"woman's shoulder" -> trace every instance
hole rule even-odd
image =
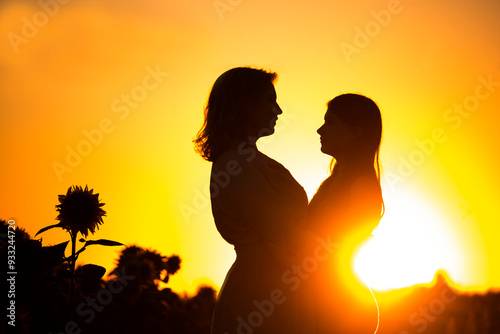
[[[239,166],[248,164],[251,160],[247,155],[243,154],[236,149],[230,148],[225,151],[217,157],[217,158],[213,163],[213,169],[217,170],[226,168],[226,166],[231,165]]]
[[[222,153],[214,163],[212,167],[212,178],[216,177],[235,180],[231,183],[237,188],[242,187],[262,187],[263,183],[270,185],[276,189],[287,189],[286,193],[299,191],[305,193],[304,189],[300,185],[286,168],[278,162],[257,150],[256,148],[244,147],[238,149],[229,149]],[[307,203],[307,194],[305,196]]]
[[[237,180],[244,180],[249,178],[253,179],[264,172],[265,175],[265,171],[262,165],[260,154],[256,149],[249,148],[244,150],[230,148],[222,153],[213,163],[212,168],[212,176],[217,175],[223,175],[226,177],[240,176],[234,179]]]
[[[213,162],[213,170],[227,169],[228,167],[236,166],[243,167],[247,166],[259,169],[266,168],[268,167],[286,169],[283,165],[259,151],[258,149],[249,145],[241,145],[237,148],[230,148],[225,151]]]

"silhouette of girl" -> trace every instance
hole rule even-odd
[[[378,308],[374,297],[370,289],[364,285],[354,273],[352,265],[353,256],[361,243],[369,238],[383,214],[384,207],[380,183],[379,151],[382,129],[381,116],[378,106],[370,99],[364,96],[355,94],[343,94],[330,101],[324,118],[324,123],[317,131],[320,136],[322,152],[333,157],[331,165],[331,174],[321,185],[309,205],[309,228],[324,241],[335,245],[335,249],[328,260],[319,261],[319,269],[315,271],[310,281],[316,295],[316,314],[320,333],[348,333],[367,334],[374,333],[378,327]]]
[[[288,235],[301,218],[307,214],[308,199],[304,190],[281,164],[261,153],[255,145],[258,138],[272,134],[278,117],[282,112],[276,101],[276,93],[273,84],[277,77],[276,73],[250,68],[233,68],[222,74],[214,83],[206,106],[204,123],[194,142],[197,150],[204,159],[213,162],[210,183],[212,211],[216,226],[222,237],[235,248],[237,257],[226,277],[219,294],[213,318],[212,334],[254,333],[310,333],[295,322],[298,318],[289,315],[297,314],[300,304],[294,295],[288,295],[282,276],[287,267],[277,249],[283,249]]]

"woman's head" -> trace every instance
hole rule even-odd
[[[378,163],[378,154],[381,140],[382,128],[382,124],[380,111],[377,105],[370,99],[362,95],[354,94],[342,94],[328,102],[328,107],[325,117],[325,123],[316,131],[321,135],[322,152],[332,156],[337,162],[350,161],[354,163],[365,162]]]
[[[227,71],[217,78],[212,88],[205,109],[205,117],[203,126],[194,141],[196,150],[203,158],[209,161],[213,161],[235,141],[244,141],[250,136],[258,137],[272,134],[277,116],[282,112],[276,102],[276,94],[273,85],[277,77],[277,73],[246,67],[238,67]]]

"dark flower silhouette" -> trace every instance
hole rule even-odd
[[[75,235],[79,232],[87,238],[89,232],[94,234],[98,225],[103,223],[103,217],[107,214],[101,207],[105,204],[99,202],[98,193],[93,194],[93,189],[89,190],[87,185],[84,190],[81,186],[73,186],[68,189],[66,195],[58,195],[60,204],[55,206],[59,214],[57,218],[60,222],[62,228],[68,231],[73,235]]]
[[[178,255],[164,256],[152,249],[146,249],[135,245],[131,245],[123,250],[117,262],[117,266],[115,270],[119,272],[125,268],[126,272],[138,277],[137,282],[147,285],[156,285],[160,281],[166,283],[169,281],[169,277],[177,272],[180,268],[181,260]]]
[[[178,255],[171,255],[166,262],[166,268],[167,272],[171,275],[175,274],[180,268],[181,259],[180,258]]]
[[[89,190],[87,185],[84,190],[81,186],[72,186],[67,191],[66,195],[59,195],[58,197],[60,204],[56,205],[56,209],[59,213],[57,217],[58,224],[47,226],[39,230],[35,236],[53,228],[61,228],[67,231],[70,235],[70,241],[65,242],[55,246],[53,253],[61,253],[64,257],[64,251],[68,243],[71,242],[71,256],[63,259],[68,262],[70,269],[70,299],[69,318],[72,319],[74,311],[74,301],[76,276],[75,269],[78,256],[89,246],[93,245],[114,246],[119,246],[123,244],[115,241],[103,239],[95,240],[86,240],[82,238],[78,241],[86,243],[77,252],[76,247],[78,231],[87,238],[89,232],[94,234],[98,225],[103,223],[103,217],[107,214],[101,207],[105,204],[99,202],[99,193],[93,194],[93,189]],[[97,280],[104,274],[105,270],[103,267],[92,265],[85,268],[86,278]]]
[[[141,255],[141,261],[143,261],[150,262],[154,271],[154,275],[156,279],[157,278],[165,266],[165,257],[163,256],[158,252],[154,250],[150,249],[146,250],[144,250]]]

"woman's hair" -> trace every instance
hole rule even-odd
[[[215,161],[219,155],[229,148],[231,144],[235,140],[243,140],[246,134],[245,129],[247,118],[247,112],[252,105],[263,92],[268,84],[273,84],[277,78],[277,73],[260,69],[256,69],[248,67],[239,67],[228,70],[217,78],[212,88],[205,108],[204,117],[204,122],[196,137],[193,141],[195,146],[195,151],[208,161]]]
[[[346,154],[345,159],[341,162],[349,165],[347,169],[347,177],[352,179],[358,177],[362,173],[366,176],[372,175],[380,186],[380,159],[379,154],[382,135],[382,123],[380,110],[375,102],[369,98],[362,95],[349,93],[340,95],[329,101],[327,105],[328,110],[353,129],[358,127],[361,131],[359,136],[352,143],[350,151]],[[323,199],[325,191],[332,182],[336,179],[337,161],[333,157],[330,166],[330,176],[322,183],[310,203]],[[381,203],[383,213],[384,210],[383,199]]]

